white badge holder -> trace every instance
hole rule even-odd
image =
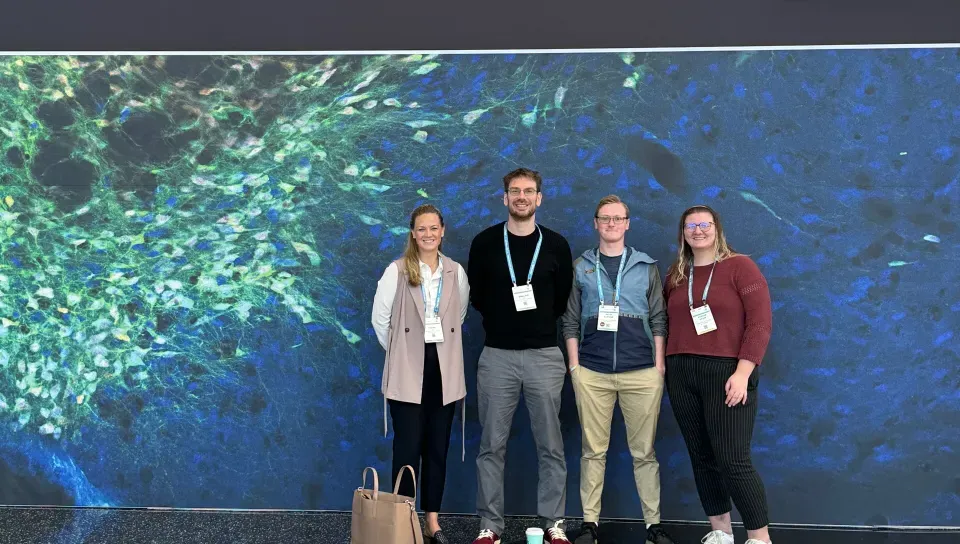
[[[442,323],[439,317],[425,316],[425,343],[442,343],[444,339]]]
[[[618,330],[619,312],[619,307],[616,305],[606,305],[601,303],[599,307],[598,322],[598,331],[616,332]]]
[[[517,312],[518,311],[526,311],[536,309],[536,304],[532,285],[529,284],[525,285],[512,287],[513,296]]]
[[[711,311],[709,305],[705,305],[698,308],[692,308],[691,313],[696,331],[698,335],[702,335],[717,330],[717,326]]]

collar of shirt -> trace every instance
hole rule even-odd
[[[424,278],[428,278],[432,280],[436,280],[440,278],[443,271],[443,264],[442,259],[440,259],[436,271],[431,273],[430,267],[422,261],[419,262],[421,271],[421,276]]]

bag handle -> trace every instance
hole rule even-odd
[[[367,472],[372,470],[373,476],[373,499],[374,501],[378,500],[379,486],[378,473],[374,467],[366,467],[363,472],[363,483],[361,489],[365,489],[366,485]]]
[[[408,470],[410,474],[413,481],[414,490],[413,499],[414,504],[416,503],[417,495],[417,482],[415,472],[412,466],[406,464],[400,471],[397,476],[394,489],[394,495],[399,495],[399,490],[401,481],[405,472]]]

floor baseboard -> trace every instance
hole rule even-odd
[[[249,511],[154,509],[8,507],[0,507],[0,544],[348,544],[350,539],[350,512]],[[780,544],[960,544],[960,528],[887,528],[867,527],[839,528],[779,525],[771,527],[772,540]],[[601,522],[600,544],[643,544],[647,530],[641,521],[605,520]],[[479,522],[477,516],[445,515],[440,519],[445,533],[454,544],[470,544],[478,532]],[[709,528],[706,524],[695,522],[663,522],[677,544],[697,544]],[[508,517],[502,539],[504,544],[523,543],[525,527],[539,525],[535,517]],[[567,525],[571,542],[580,532],[580,520],[571,520]],[[744,542],[746,536],[741,527],[734,527],[738,543]]]

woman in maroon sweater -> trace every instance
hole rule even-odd
[[[732,499],[743,519],[749,538],[746,544],[769,544],[767,503],[763,484],[751,461],[750,446],[757,409],[758,370],[768,345],[772,328],[772,312],[768,284],[756,264],[748,257],[735,253],[726,242],[719,216],[708,206],[696,206],[684,211],[680,222],[677,260],[668,271],[665,286],[668,316],[666,383],[672,407],[690,454],[696,484],[703,507],[710,520],[712,530],[704,539],[704,544],[733,544],[730,512]]]

